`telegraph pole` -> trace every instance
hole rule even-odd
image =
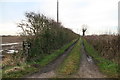
[[[57,1],[57,23],[59,23],[59,4],[58,0]]]

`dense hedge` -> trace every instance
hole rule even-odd
[[[30,12],[31,13],[26,13],[25,15],[27,20],[23,21],[22,22],[18,24],[18,28],[19,26],[23,31],[22,35],[26,36],[26,40],[30,42],[31,43],[31,47],[30,52],[28,55],[28,58],[34,58],[41,57],[37,55],[45,54],[49,54],[53,52],[55,50],[59,48],[73,40],[77,38],[79,36],[71,30],[67,28],[65,28],[59,23],[58,23],[52,19],[48,18],[45,16],[38,13]]]

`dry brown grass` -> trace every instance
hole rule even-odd
[[[10,66],[16,66],[21,64],[24,63],[25,59],[24,61],[24,58],[22,58],[20,53],[18,54],[14,53],[16,54],[5,54],[5,55],[2,59],[2,67],[4,68]]]
[[[101,56],[112,61],[119,63],[118,60],[119,62],[118,58],[119,60],[120,47],[119,49],[120,44],[119,40],[120,42],[120,40],[119,36],[111,35],[104,35],[96,36],[98,35],[93,35],[91,36],[87,36],[85,37],[88,42],[92,44],[95,49],[101,54]]]
[[[25,68],[16,66],[7,70],[5,70],[5,72],[6,74],[12,72],[20,71],[21,70],[25,70],[23,69]]]

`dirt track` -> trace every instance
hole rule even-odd
[[[60,65],[70,52],[74,46],[75,43],[68,48],[70,49],[68,49],[61,55],[55,60],[40,70],[39,72],[35,73],[34,73],[30,75],[25,76],[25,78],[52,78],[56,76],[55,71],[56,68]]]
[[[98,67],[97,67],[92,59],[92,57],[88,56],[87,52],[85,50],[83,44],[81,48],[81,53],[82,55],[80,61],[80,65],[79,69],[76,74],[70,75],[68,76],[71,78],[104,78],[107,76],[105,76],[99,71]],[[55,78],[55,77],[59,78],[63,78],[66,76],[56,74],[55,71],[58,67],[63,61],[72,49],[74,45],[72,45],[66,52],[54,61],[53,62],[49,64],[38,72],[27,76],[24,78]]]

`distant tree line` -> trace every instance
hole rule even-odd
[[[35,58],[39,56],[37,55],[46,54],[50,54],[55,50],[60,48],[64,45],[70,42],[78,37],[78,35],[71,30],[67,28],[65,28],[60,24],[62,23],[58,23],[54,20],[49,18],[44,15],[39,13],[29,12],[30,13],[25,13],[26,19],[27,20],[21,20],[23,21],[19,23],[18,26],[19,27],[21,28],[23,32],[20,34],[25,37],[26,41],[29,41],[27,42],[31,43],[30,53],[28,55],[28,59]]]

